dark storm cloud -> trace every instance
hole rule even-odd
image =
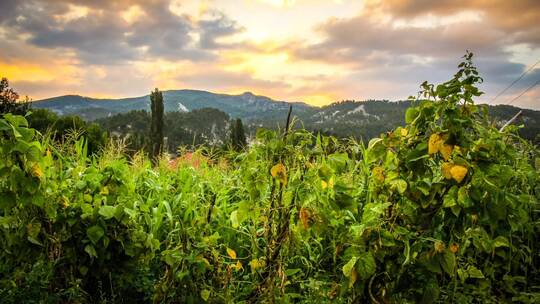
[[[63,1],[40,1],[26,0],[13,2],[9,0],[1,3],[4,12],[9,12],[1,15],[0,26],[13,30],[20,36],[26,37],[28,43],[44,48],[65,48],[74,50],[82,61],[93,64],[110,64],[133,60],[141,60],[155,58],[162,58],[172,60],[196,60],[214,58],[212,51],[222,46],[215,40],[221,37],[232,35],[242,29],[220,12],[217,18],[197,23],[185,15],[179,16],[170,11],[168,7],[169,3],[165,1],[86,1],[79,0]],[[130,24],[122,18],[121,13],[133,5],[138,5],[145,14]],[[66,21],[60,17],[70,11],[70,4],[88,7],[88,12],[85,16]],[[193,39],[197,34],[201,37],[200,45]]]

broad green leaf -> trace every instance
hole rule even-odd
[[[355,265],[358,258],[355,256],[354,256],[343,266],[342,271],[345,276],[346,277],[350,277],[353,269]]]
[[[205,301],[208,301],[209,298],[211,293],[209,290],[205,289],[203,290],[202,290],[200,294],[202,299]]]
[[[116,208],[117,207],[113,206],[106,205],[99,208],[99,214],[103,216],[106,219],[110,219],[114,217],[115,216]]]
[[[467,272],[470,278],[477,278],[481,279],[485,278],[483,274],[479,269],[474,266],[470,266],[467,268]]]
[[[97,257],[97,253],[95,249],[92,245],[89,244],[85,246],[84,250],[88,253],[90,257]]]
[[[455,256],[450,250],[445,250],[443,254],[440,256],[441,260],[440,259],[441,266],[445,272],[451,276],[455,275],[454,274],[455,267],[456,263]]]
[[[232,212],[231,213],[230,217],[231,223],[233,228],[238,228],[239,226],[238,215],[238,211],[236,210]]]
[[[96,225],[87,229],[87,235],[90,240],[93,244],[97,244],[98,241],[102,238],[104,234],[104,230],[100,226]]]
[[[367,252],[363,253],[358,256],[358,260],[356,263],[356,269],[359,275],[362,279],[367,279],[374,275],[376,271],[376,263],[374,258],[371,252]]]
[[[499,236],[495,238],[493,245],[495,248],[502,247],[510,247],[510,244],[507,238],[503,236]]]
[[[392,187],[393,187],[398,190],[399,193],[402,194],[406,191],[407,187],[407,183],[405,180],[401,179],[396,179],[398,180],[392,180],[391,183]]]
[[[405,122],[408,124],[412,123],[415,120],[419,113],[418,109],[414,107],[409,107],[411,108],[408,108],[405,114]]]

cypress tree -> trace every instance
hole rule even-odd
[[[154,92],[151,92],[150,96],[151,104],[151,128],[150,132],[151,148],[151,159],[154,165],[156,164],[159,156],[163,150],[163,130],[164,122],[163,124],[164,111],[163,98],[162,93],[156,88]]]
[[[231,141],[233,149],[238,150],[236,151],[240,150],[246,146],[247,144],[246,138],[243,126],[241,119],[236,119],[231,125]]]

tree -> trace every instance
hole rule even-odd
[[[25,115],[28,110],[28,99],[22,102],[19,102],[19,96],[13,89],[9,87],[9,83],[6,78],[2,78],[0,82],[0,114],[9,113],[20,115]]]
[[[164,109],[162,92],[161,92],[156,88],[154,92],[151,92],[150,98],[151,100],[151,128],[150,132],[151,148],[151,158],[153,163],[156,164],[158,156],[162,153],[163,149],[163,143]]]
[[[231,127],[231,141],[233,148],[234,149],[238,151],[239,150],[243,149],[247,144],[246,138],[243,126],[241,119],[240,120],[239,118],[232,122]]]

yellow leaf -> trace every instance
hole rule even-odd
[[[442,138],[439,134],[435,133],[430,136],[428,143],[428,154],[434,154],[438,152],[440,148],[442,143],[443,143],[443,139]]]
[[[226,249],[226,250],[229,257],[233,259],[236,259],[237,256],[235,251],[233,249],[229,248]]]
[[[450,171],[453,166],[453,164],[448,162],[444,162],[441,167],[443,175],[446,179],[451,179],[452,177]]]
[[[252,270],[254,271],[260,268],[264,268],[265,267],[265,263],[264,260],[254,259],[249,263],[249,264]]]
[[[445,246],[443,242],[439,241],[436,241],[434,245],[435,251],[439,253],[445,252],[444,251],[446,246]]]
[[[452,145],[442,144],[440,147],[440,152],[444,159],[444,160],[448,160],[449,159],[451,155],[453,150],[453,146]]]
[[[34,177],[41,178],[43,175],[43,173],[39,164],[37,163],[32,166],[32,174]]]
[[[400,135],[403,137],[408,135],[408,130],[405,128],[401,128]]]
[[[243,266],[241,262],[239,261],[238,260],[235,266],[236,271],[242,270],[243,268]]]
[[[309,223],[310,211],[306,208],[302,207],[300,210],[299,215],[301,221],[304,228],[304,229],[308,229],[309,227]]]
[[[465,167],[460,165],[454,165],[450,170],[451,177],[457,182],[459,183],[463,180],[466,175],[468,171],[469,170]]]
[[[349,282],[349,288],[352,288],[353,287],[355,282],[356,282],[358,277],[358,274],[356,270],[357,269],[353,269],[351,273],[350,279]]]
[[[374,167],[372,171],[373,176],[375,177],[377,181],[382,182],[380,183],[384,182],[385,177],[384,176],[384,169],[381,167]]]
[[[66,209],[69,205],[68,201],[63,195],[61,199],[61,204],[64,209]]]
[[[281,163],[278,163],[271,168],[271,176],[277,179],[284,185],[286,185],[287,181],[287,177],[286,170],[285,166]]]

